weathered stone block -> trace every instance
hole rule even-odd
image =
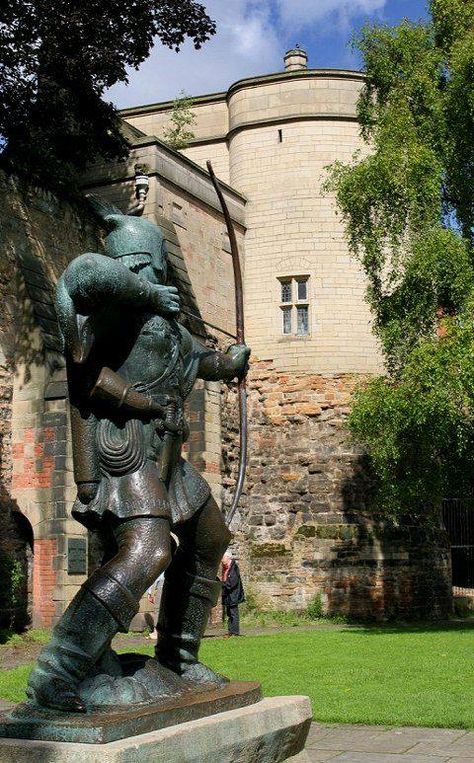
[[[11,739],[0,739],[0,760],[4,763],[30,763],[31,759],[58,763],[64,763],[73,759],[75,763],[155,763],[236,763],[280,763],[297,754],[303,749],[310,727],[312,713],[308,697],[277,697],[263,700],[255,705],[226,712],[152,732],[105,744],[84,744]]]
[[[290,551],[288,547],[281,543],[276,543],[268,542],[259,544],[255,543],[251,545],[251,556],[254,558],[260,558],[267,557],[271,558],[289,555]]]

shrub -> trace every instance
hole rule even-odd
[[[322,598],[320,593],[317,593],[309,603],[306,608],[305,613],[308,618],[312,620],[316,620],[320,619],[324,617],[324,612],[322,602]]]

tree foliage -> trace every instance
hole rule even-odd
[[[195,136],[191,128],[195,122],[195,115],[192,109],[193,103],[193,99],[189,97],[182,90],[180,96],[174,100],[170,116],[170,125],[164,130],[163,139],[169,146],[176,150],[183,150]]]
[[[365,27],[356,41],[365,61],[366,81],[358,102],[358,115],[368,150],[355,156],[351,165],[336,162],[330,169],[329,189],[335,191],[351,251],[361,263],[368,279],[367,298],[374,316],[374,328],[385,359],[387,374],[370,382],[357,396],[351,419],[354,435],[368,447],[379,483],[378,504],[392,515],[422,515],[438,507],[441,496],[453,495],[470,499],[474,468],[474,252],[474,0],[430,0],[430,20],[423,24],[406,21],[395,27]]]
[[[108,159],[123,158],[127,152],[127,144],[120,130],[120,119],[113,105],[103,100],[105,90],[118,82],[127,82],[127,67],[137,68],[147,58],[156,36],[164,45],[177,50],[188,36],[198,49],[215,31],[215,26],[207,14],[203,5],[195,0],[124,0],[118,3],[113,0],[61,0],[52,4],[43,0],[9,0],[0,10],[0,132],[3,144],[2,161],[36,182],[67,188],[86,164],[100,157]]]

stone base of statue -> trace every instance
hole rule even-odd
[[[202,718],[219,712],[223,712],[247,706],[258,702],[261,698],[260,685],[256,683],[238,682],[230,682],[220,687],[195,687],[191,692],[170,698],[163,697],[152,702],[91,709],[88,713],[67,713],[39,707],[28,702],[21,704],[11,711],[0,717],[0,737],[11,737],[56,742],[71,742],[91,744],[104,744]]]
[[[230,683],[223,687],[156,706],[94,713],[83,716],[52,713],[21,719],[11,713],[1,719],[0,734],[7,738],[0,739],[0,760],[4,763],[29,763],[33,760],[60,763],[72,760],[77,763],[192,763],[280,763],[299,753],[304,747],[311,721],[311,707],[308,697],[280,697],[261,699],[258,683]]]

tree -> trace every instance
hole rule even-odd
[[[170,118],[170,125],[164,130],[163,139],[170,147],[176,150],[181,150],[187,147],[189,143],[195,136],[193,132],[189,129],[195,122],[195,116],[192,110],[193,100],[181,90],[180,96],[174,100]]]
[[[215,31],[215,24],[208,16],[203,5],[195,0],[124,0],[118,3],[113,0],[62,0],[53,4],[44,0],[11,0],[3,5],[0,14],[0,134],[3,148],[1,158],[4,165],[36,182],[57,188],[69,188],[87,164],[99,158],[117,159],[126,157],[128,145],[121,131],[121,120],[113,105],[102,100],[105,90],[118,82],[127,82],[127,67],[137,68],[147,58],[156,36],[164,44],[177,50],[188,36],[198,49]]]
[[[370,149],[366,157],[356,156],[351,164],[334,163],[327,187],[335,192],[351,251],[361,263],[368,279],[367,298],[374,316],[374,326],[385,360],[387,374],[372,381],[357,394],[350,422],[354,435],[368,447],[378,482],[378,507],[393,515],[427,516],[438,510],[441,497],[449,496],[471,499],[474,470],[474,0],[431,0],[429,22],[364,28],[356,42],[365,60],[366,80],[357,106],[362,135]]]

